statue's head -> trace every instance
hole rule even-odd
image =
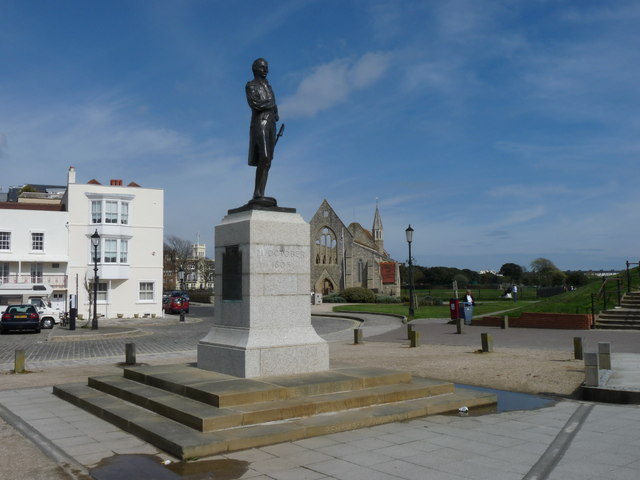
[[[267,77],[266,76],[268,72],[268,65],[267,61],[263,58],[259,58],[254,61],[252,65],[252,70],[255,76]]]

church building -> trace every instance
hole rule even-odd
[[[347,227],[325,199],[310,222],[311,230],[311,291],[325,295],[352,287],[365,287],[381,295],[400,296],[400,286],[399,264],[390,258],[384,249],[383,228],[378,206],[375,210],[372,231],[367,230],[358,223],[352,223]]]

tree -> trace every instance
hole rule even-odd
[[[567,281],[569,285],[576,286],[582,286],[588,284],[590,280],[588,276],[584,272],[580,271],[573,271],[571,272],[567,272]]]
[[[504,263],[500,269],[499,274],[509,278],[512,283],[517,283],[521,280],[523,272],[523,268],[517,264],[511,263]]]
[[[540,257],[531,262],[530,266],[532,271],[536,274],[539,285],[545,286],[562,285],[566,278],[566,274],[558,269],[553,262],[545,258]]]
[[[187,273],[187,262],[191,255],[192,251],[192,246],[190,242],[174,235],[171,235],[165,238],[164,247],[165,271],[172,272],[168,277],[174,281],[166,283],[175,283],[177,272],[181,270]]]

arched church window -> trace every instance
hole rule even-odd
[[[364,277],[364,263],[362,259],[359,259],[357,263],[357,281],[362,284]]]
[[[315,241],[315,264],[337,264],[337,242],[335,233],[329,227],[325,227],[320,230],[318,238]]]

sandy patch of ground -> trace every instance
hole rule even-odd
[[[335,343],[330,344],[331,362],[368,366],[374,365],[392,369],[410,371],[413,375],[459,383],[534,394],[542,393],[564,395],[570,395],[584,382],[584,363],[566,352],[545,350],[503,348],[497,349],[492,353],[479,353],[471,347],[465,346],[424,345],[415,348],[388,342],[370,342],[358,345]]]

